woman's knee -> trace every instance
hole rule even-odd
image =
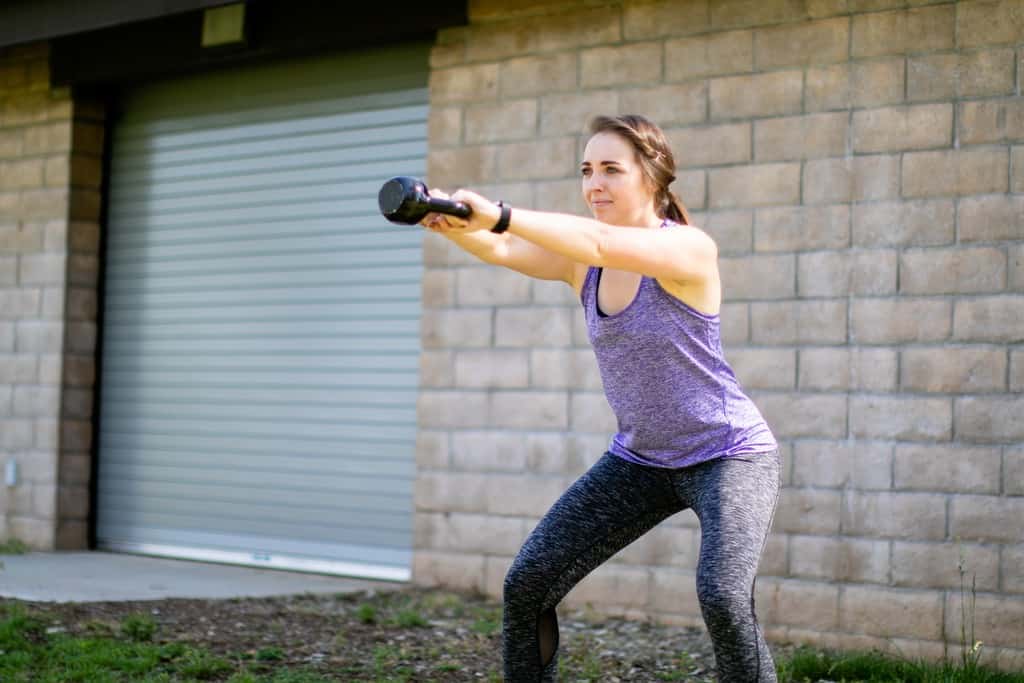
[[[532,571],[529,563],[518,556],[509,568],[505,576],[503,586],[503,600],[505,604],[526,604],[538,602],[546,589],[543,583],[542,578],[538,576],[536,571]]]
[[[702,612],[707,622],[730,623],[740,623],[750,620],[753,609],[753,602],[750,590],[743,586],[733,585],[726,581],[712,579],[698,582],[697,593]]]

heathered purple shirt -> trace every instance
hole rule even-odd
[[[763,416],[743,390],[723,354],[720,339],[720,318],[697,311],[663,289],[654,277],[642,276],[636,298],[621,312],[608,316],[598,312],[597,296],[600,268],[589,267],[581,293],[588,333],[596,355],[606,395],[618,421],[618,433],[611,439],[610,453],[639,464],[672,468],[685,467],[716,458],[771,452],[778,445]]]

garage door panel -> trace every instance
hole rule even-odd
[[[404,439],[392,436],[390,432],[375,433],[369,438],[358,439],[354,437],[341,444],[333,440],[316,440],[301,434],[286,435],[281,437],[242,437],[222,434],[140,433],[136,431],[118,432],[108,429],[101,432],[102,440],[112,448],[121,452],[143,452],[151,449],[176,450],[185,456],[189,453],[205,451],[222,453],[228,456],[232,454],[255,454],[281,457],[299,451],[311,457],[349,459],[354,458],[377,459],[393,459],[408,458],[407,445]]]
[[[411,155],[400,158],[381,161],[373,160],[357,164],[335,163],[322,167],[310,168],[305,166],[293,169],[270,168],[263,172],[248,169],[243,173],[224,177],[212,176],[193,180],[181,179],[171,182],[146,183],[133,174],[124,174],[123,185],[130,186],[131,194],[119,197],[116,204],[110,204],[110,210],[115,213],[120,211],[131,212],[134,207],[164,198],[195,197],[201,198],[221,193],[290,187],[301,187],[314,183],[333,183],[343,187],[351,183],[375,182],[393,172],[396,167],[404,169],[411,175],[421,176],[426,173],[426,163],[423,157]]]
[[[379,98],[376,108],[367,110],[326,112],[304,115],[306,109],[277,110],[283,114],[288,111],[291,115],[272,120],[212,125],[200,117],[192,119],[193,128],[165,132],[153,126],[144,131],[138,126],[127,125],[120,128],[114,138],[118,145],[120,154],[129,159],[147,155],[151,158],[160,151],[186,148],[203,149],[224,149],[226,145],[259,140],[283,140],[339,131],[360,131],[397,127],[404,135],[408,124],[422,122],[426,119],[427,108],[421,104],[403,106],[388,102],[386,98]],[[274,108],[262,111],[262,116],[272,115]]]
[[[141,165],[128,169],[111,170],[111,183],[124,182],[127,190],[131,183],[150,184],[167,184],[167,191],[176,191],[174,181],[193,181],[205,178],[218,178],[228,175],[240,174],[245,175],[334,166],[340,162],[339,157],[344,156],[344,164],[358,164],[392,160],[400,167],[403,160],[413,156],[424,158],[427,151],[426,142],[404,141],[393,143],[385,143],[372,146],[356,146],[336,149],[309,151],[300,153],[286,152],[276,155],[268,155],[211,161],[201,165],[183,164],[164,166]]]
[[[272,551],[276,566],[315,567],[369,576],[408,576],[411,557],[424,231],[389,224],[379,215],[376,194],[382,182],[393,175],[422,175],[426,168],[428,104],[426,44],[215,72],[147,86],[127,94],[114,116],[106,241],[99,444],[97,534],[101,547],[260,564]]]
[[[343,252],[352,250],[415,249],[420,247],[422,236],[411,229],[404,232],[390,232],[372,233],[283,236],[256,238],[244,238],[197,241],[189,243],[155,244],[119,246],[110,250],[107,262],[136,262],[141,259],[152,261],[190,259],[227,258],[274,253],[283,256],[293,254],[300,256],[319,252]]]

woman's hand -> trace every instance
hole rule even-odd
[[[500,208],[496,204],[476,193],[466,190],[459,190],[450,196],[438,189],[430,189],[430,196],[449,199],[467,204],[473,212],[467,219],[451,215],[431,212],[424,216],[420,223],[435,232],[444,233],[468,233],[480,230],[490,230],[498,221],[500,217]]]

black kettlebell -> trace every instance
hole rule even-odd
[[[407,224],[416,224],[429,212],[443,213],[466,219],[471,213],[471,208],[464,203],[430,196],[427,187],[421,180],[406,176],[397,176],[384,183],[379,192],[378,199],[380,211],[386,219],[394,223]]]

